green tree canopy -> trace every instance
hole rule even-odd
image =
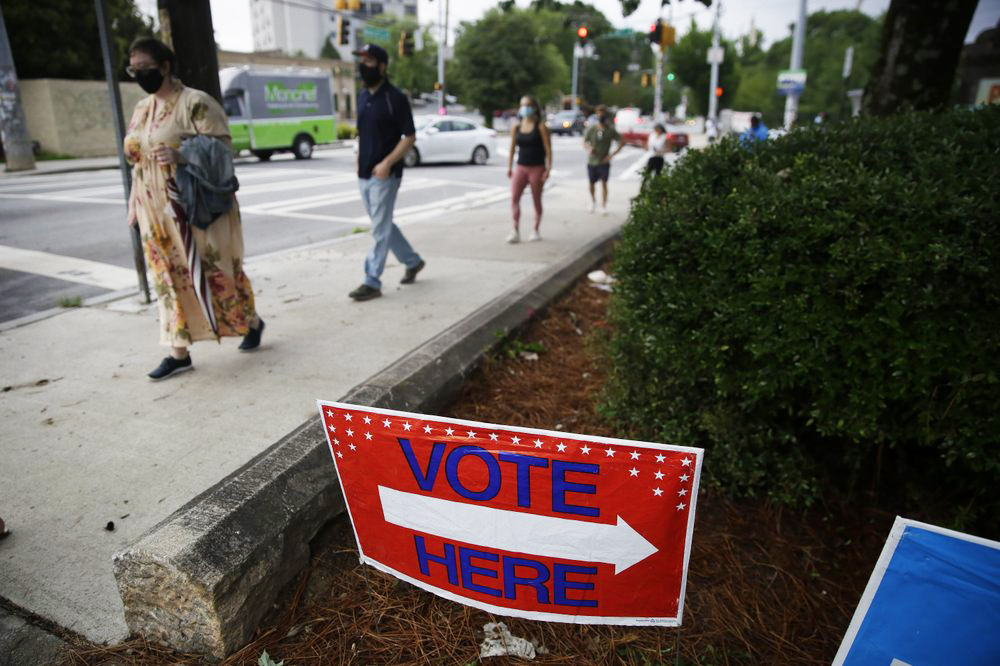
[[[513,107],[523,94],[533,94],[543,104],[559,94],[569,77],[569,70],[556,45],[545,40],[531,10],[508,10],[492,9],[477,23],[462,23],[455,45],[455,57],[451,73],[466,102],[478,108],[487,124],[491,124],[494,111]]]
[[[381,14],[370,19],[369,24],[389,31],[389,40],[372,39],[368,41],[378,44],[387,50],[390,56],[388,70],[388,74],[393,84],[415,96],[423,92],[431,91],[437,78],[436,64],[437,60],[437,45],[428,30],[422,32],[423,48],[415,51],[411,56],[399,56],[398,51],[401,34],[405,31],[409,35],[415,35],[420,29],[415,19],[411,17],[400,17],[393,14]]]
[[[711,66],[707,62],[708,51],[712,43],[712,30],[699,30],[696,22],[692,19],[689,31],[680,38],[675,46],[669,49],[667,58],[666,71],[674,71],[678,81],[688,89],[688,114],[705,115],[708,110],[708,102]],[[723,88],[723,94],[720,100],[720,109],[729,104],[740,85],[740,73],[737,63],[737,54],[735,46],[730,41],[723,39],[719,41],[724,50],[724,59],[719,68],[718,85]]]
[[[105,74],[97,24],[96,10],[94,0],[3,0],[4,17],[19,78],[57,78],[95,80],[103,79]],[[153,33],[152,22],[140,14],[132,0],[108,0],[113,47],[112,61],[119,64],[119,75],[123,77],[127,59],[127,48],[136,37]]]

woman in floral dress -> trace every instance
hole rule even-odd
[[[238,349],[249,352],[259,347],[264,324],[255,311],[253,291],[243,269],[243,245],[241,216],[234,196],[232,208],[202,230],[189,223],[177,193],[175,178],[177,164],[185,160],[178,150],[183,140],[200,133],[231,143],[226,115],[216,100],[204,92],[186,87],[174,75],[175,57],[170,48],[158,40],[148,37],[138,39],[131,45],[129,73],[149,95],[136,105],[125,140],[126,155],[133,167],[128,219],[130,225],[138,224],[147,263],[152,274],[160,316],[160,343],[170,347],[170,354],[148,377],[157,381],[194,368],[187,348],[197,340],[218,340],[224,336],[245,336]]]

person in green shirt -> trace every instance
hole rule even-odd
[[[596,202],[595,185],[599,179],[602,184],[602,215],[607,215],[607,182],[609,177],[611,160],[623,147],[622,138],[613,125],[610,114],[604,107],[600,106],[597,113],[599,122],[588,129],[584,136],[584,148],[588,155],[588,168],[589,186],[592,203],[590,209],[591,214],[596,210]],[[617,142],[617,148],[611,153],[611,146],[613,142]]]

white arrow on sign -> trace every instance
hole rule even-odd
[[[531,514],[447,500],[395,490],[380,485],[378,488],[385,521],[404,528],[490,548],[563,559],[614,564],[616,575],[657,552],[656,548],[619,516],[615,525],[610,525]]]

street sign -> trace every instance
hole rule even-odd
[[[608,36],[611,37],[629,37],[635,34],[635,31],[629,28],[624,28],[612,31]]]
[[[388,29],[378,28],[378,27],[366,25],[363,30],[364,37],[368,40],[375,40],[388,41],[390,38],[390,33]]]
[[[724,48],[720,46],[718,47],[709,47],[707,54],[707,64],[722,64],[724,60]]]
[[[777,78],[777,84],[778,92],[784,95],[793,93],[800,94],[804,89],[806,81],[806,70],[801,69],[789,70],[780,71]]]
[[[483,423],[322,401],[318,405],[356,537],[361,561],[440,596],[493,613],[540,620],[580,623],[680,626],[703,451],[698,449]]]
[[[918,664],[997,664],[1000,655],[1000,543],[923,523],[897,517],[867,586],[833,662],[834,666],[880,666]]]

